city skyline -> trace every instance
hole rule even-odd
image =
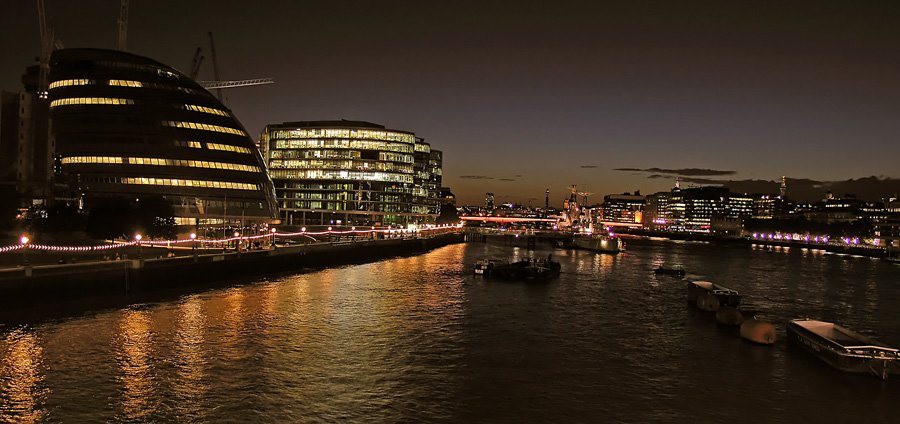
[[[542,205],[549,187],[551,205],[559,206],[573,184],[599,202],[605,194],[640,191],[645,194],[669,190],[677,178],[685,184],[779,184],[781,176],[806,184],[853,181],[859,186],[898,190],[896,166],[898,123],[900,29],[892,25],[900,15],[891,4],[846,5],[821,2],[743,6],[652,3],[615,6],[582,2],[508,4],[503,2],[439,4],[342,2],[283,5],[252,9],[235,2],[131,1],[127,50],[187,71],[198,46],[206,57],[198,79],[214,80],[207,32],[214,33],[222,80],[274,77],[276,84],[227,90],[225,101],[255,140],[265,125],[291,121],[347,119],[383,123],[388,129],[409,129],[444,152],[444,180],[462,204],[482,204],[485,192],[493,192],[498,202]],[[64,47],[116,48],[119,1],[108,0],[89,8],[67,2],[45,0],[48,19]],[[2,23],[8,35],[2,40],[3,61],[0,87],[7,92],[21,90],[20,76],[40,51],[35,2],[18,1],[2,5]],[[827,185],[840,195],[854,184]]]

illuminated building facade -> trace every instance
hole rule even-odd
[[[720,232],[735,233],[735,225],[739,228],[743,220],[752,216],[754,209],[754,199],[750,196],[733,194],[727,188],[719,187],[701,187],[682,189],[678,186],[669,192],[661,192],[648,196],[643,221],[645,226],[652,229],[672,231],[707,232],[717,232],[716,227],[720,227]]]
[[[274,182],[277,200],[282,213],[282,224],[297,226],[315,225],[372,226],[423,224],[433,223],[439,212],[439,198],[441,183],[441,154],[409,131],[391,130],[380,125],[366,122],[341,120],[294,122],[268,125],[260,137],[259,147],[268,162],[269,174]]]
[[[646,201],[639,191],[633,194],[629,193],[605,195],[602,205],[602,221],[629,224],[642,223],[644,205]]]
[[[278,217],[272,184],[259,151],[240,123],[221,102],[190,78],[174,69],[149,59],[120,51],[93,49],[61,49],[52,54],[49,90],[51,133],[56,142],[56,158],[60,176],[89,209],[92,200],[110,196],[122,196],[132,199],[148,196],[161,196],[172,204],[178,225],[250,225],[272,221]]]

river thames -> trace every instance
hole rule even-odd
[[[76,317],[0,326],[0,422],[255,422],[604,423],[751,423],[894,422],[900,397],[900,377],[882,381],[873,376],[842,373],[785,342],[785,322],[800,316],[833,321],[898,347],[900,341],[900,266],[875,259],[829,254],[815,250],[732,247],[692,242],[630,240],[625,254],[608,255],[538,246],[538,251],[486,243],[455,244],[418,256],[253,281],[156,302],[90,312]],[[759,317],[776,325],[779,339],[774,346],[752,345],[686,301],[686,280],[708,280],[738,290],[761,310]],[[514,259],[532,255],[542,257],[550,254],[563,265],[559,278],[546,282],[491,281],[470,274],[473,262],[485,257]],[[686,279],[652,273],[660,265],[685,267]]]

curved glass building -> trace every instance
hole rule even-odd
[[[366,121],[330,121],[289,122],[267,126],[260,138],[260,149],[267,158],[270,176],[274,182],[283,225],[316,225],[377,226],[433,223],[439,211],[439,195],[441,175],[440,151],[431,151],[429,144],[411,132],[387,129],[383,126]]]
[[[266,172],[265,164],[254,142],[228,108],[193,80],[172,68],[147,58],[120,51],[96,49],[62,49],[52,53],[49,90],[51,133],[55,139],[59,171],[76,196],[84,200],[88,209],[92,200],[106,196],[123,196],[136,199],[149,195],[162,196],[171,202],[179,225],[251,225],[278,219],[273,186]]]

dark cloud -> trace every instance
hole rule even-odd
[[[785,178],[786,197],[795,202],[812,203],[824,199],[829,191],[836,197],[855,197],[861,200],[874,202],[882,199],[900,194],[900,179],[881,176],[872,176],[841,181],[821,181],[799,178]],[[771,181],[759,180],[717,181],[734,193],[763,194],[769,193],[774,194],[779,193],[781,185],[781,179]]]
[[[476,175],[463,175],[458,178],[467,179],[481,180],[484,179],[495,179],[492,177]]]
[[[598,168],[598,166],[594,165],[582,165],[581,168],[586,169],[591,169]]]
[[[498,179],[498,181],[516,181],[515,179],[509,178],[502,178]]]
[[[890,177],[878,176],[870,176],[861,178],[842,181],[823,182],[818,184],[817,188],[823,191],[830,190],[834,196],[842,197],[852,195],[859,199],[867,201],[880,201],[884,198],[900,195],[900,179]],[[791,192],[792,184],[792,180],[788,178],[787,185],[789,195]]]
[[[702,178],[682,177],[677,180],[683,183],[699,185],[699,184],[708,185],[721,185],[727,181]],[[654,174],[647,177],[649,179],[664,179],[671,180],[674,178],[670,175],[666,175]],[[684,185],[681,187],[685,187]],[[674,186],[674,180],[673,183]]]
[[[651,168],[642,169],[636,168],[617,168],[613,170],[620,171],[644,172],[651,173],[684,176],[719,176],[732,175],[736,173],[736,171],[717,170],[694,168],[673,169]]]

